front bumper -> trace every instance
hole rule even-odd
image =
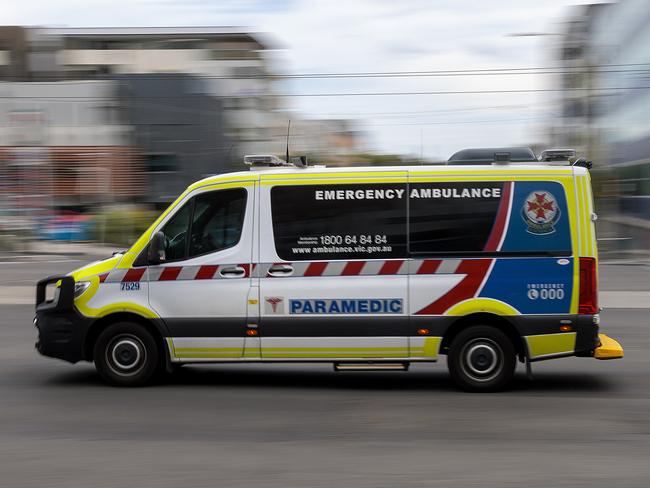
[[[36,297],[36,316],[33,322],[38,331],[38,339],[35,345],[36,349],[43,355],[61,359],[73,363],[84,359],[83,346],[85,336],[91,324],[92,320],[80,314],[74,306],[74,279],[69,276],[53,276],[38,282]],[[48,284],[55,283],[61,280],[58,296],[51,301],[45,300],[45,290]]]
[[[599,337],[599,346],[594,349],[594,358],[601,360],[605,360],[623,358],[624,356],[624,351],[619,342],[600,332]]]

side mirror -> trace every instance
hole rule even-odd
[[[159,264],[165,262],[166,259],[165,244],[166,239],[164,233],[158,230],[153,236],[149,243],[147,258],[149,264]]]

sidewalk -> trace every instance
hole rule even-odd
[[[113,246],[89,242],[73,242],[51,241],[38,240],[29,242],[25,249],[14,251],[0,251],[0,259],[9,259],[17,257],[52,255],[59,256],[87,256],[91,258],[110,257],[115,251],[122,250],[119,246]]]

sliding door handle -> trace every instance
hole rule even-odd
[[[291,265],[285,264],[275,264],[268,268],[267,274],[274,277],[285,276],[289,276],[293,273],[294,269]]]

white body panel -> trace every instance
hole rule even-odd
[[[348,351],[362,352],[364,358],[408,357],[408,337],[382,337],[379,327],[377,336],[351,337],[346,334],[337,338],[337,320],[330,320],[333,329],[329,330],[328,319],[350,317],[370,321],[378,315],[341,314],[291,315],[289,307],[292,300],[399,299],[402,303],[401,313],[390,316],[405,323],[408,319],[408,278],[406,273],[388,276],[375,275],[344,276],[342,272],[346,262],[328,261],[327,269],[320,277],[304,276],[300,273],[276,277],[269,276],[266,269],[260,269],[259,285],[260,295],[260,306],[261,354],[263,359],[277,358],[284,354],[288,357],[346,357]],[[261,263],[284,263],[275,250],[271,208],[271,185],[260,185],[260,231],[259,254]],[[324,332],[318,337],[306,330],[303,337],[299,331],[290,337],[264,336],[264,329],[268,327],[269,319],[293,321],[310,317],[321,320],[318,330]],[[279,299],[283,302],[273,311],[268,299]],[[375,269],[380,263],[367,260],[364,269]],[[286,263],[292,269],[303,267],[304,263]],[[406,184],[406,172],[394,174],[403,177]],[[406,261],[403,265],[406,272]],[[343,356],[337,355],[338,350]]]
[[[246,272],[244,276],[227,277],[222,274],[224,270],[242,265],[250,267],[252,252],[255,206],[255,185],[251,185],[246,188],[247,192],[246,211],[240,240],[234,247],[190,259],[149,267],[149,302],[152,309],[170,325],[175,321],[182,324],[183,319],[200,319],[204,322],[214,320],[213,324],[203,324],[202,334],[211,338],[202,342],[200,338],[191,338],[191,348],[203,348],[208,352],[214,352],[205,357],[217,357],[216,352],[223,347],[224,357],[239,357],[243,355],[246,324],[248,309],[247,302],[251,285],[250,273]],[[241,336],[236,338],[228,337],[218,338],[222,334],[219,329],[227,320],[232,328],[232,321],[241,324]],[[200,267],[208,265],[217,266],[217,279],[192,279]],[[162,281],[156,279],[168,267],[183,267],[176,280]],[[186,201],[202,192],[197,190],[187,196]],[[196,354],[187,356],[196,359]],[[158,227],[162,228],[168,219]],[[218,191],[217,187],[208,191]],[[179,339],[175,337],[174,346]]]
[[[450,291],[465,278],[466,274],[433,274],[429,275],[411,275],[408,277],[409,281],[409,313],[412,315],[438,299]]]

